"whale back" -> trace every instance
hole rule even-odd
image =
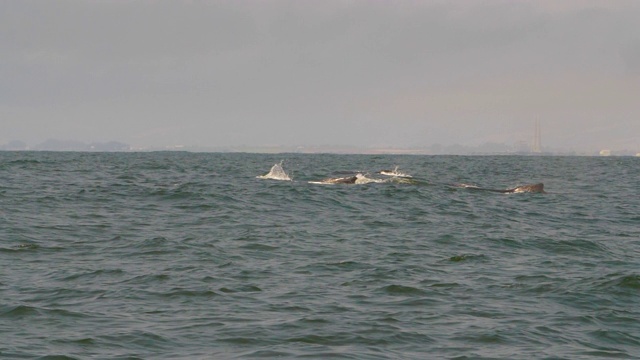
[[[535,184],[530,184],[519,186],[511,190],[513,191],[510,192],[519,193],[545,193],[544,188],[544,184],[542,183],[537,183]]]
[[[333,184],[355,184],[358,177],[354,176],[350,176],[352,177],[334,178],[326,179],[322,182],[324,183]]]
[[[472,190],[485,191],[503,193],[546,193],[544,190],[544,183],[536,183],[534,184],[528,184],[519,186],[514,188],[506,189],[496,189],[484,188],[473,185],[465,184],[453,184],[454,187],[462,188]]]

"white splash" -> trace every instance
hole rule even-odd
[[[386,180],[369,178],[364,175],[360,173],[356,174],[356,179],[355,184],[362,184],[375,183],[379,183],[386,182],[384,181]]]
[[[292,180],[289,176],[284,170],[282,166],[283,162],[283,159],[281,162],[274,165],[273,165],[268,174],[257,176],[257,178],[264,179],[278,180],[285,181],[290,181]]]
[[[475,185],[463,183],[457,183],[452,185],[455,187],[469,189],[481,189],[481,188]]]
[[[401,172],[398,170],[398,166],[395,166],[394,170],[390,171],[391,170],[384,170],[380,171],[380,174],[388,176],[397,177],[407,178],[411,178],[412,176],[408,174]]]

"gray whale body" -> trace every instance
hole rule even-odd
[[[321,183],[330,184],[355,184],[358,177],[354,176],[349,176],[351,177],[331,178],[325,179],[321,181]]]
[[[497,189],[483,188],[471,185],[463,184],[459,184],[455,186],[458,187],[473,190],[477,190],[494,192],[505,193],[546,193],[544,190],[544,183],[536,183],[534,184],[528,184],[509,189]]]

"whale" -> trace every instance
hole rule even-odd
[[[454,185],[455,187],[468,189],[471,190],[477,190],[494,192],[503,193],[546,193],[544,190],[544,183],[535,183],[533,184],[527,184],[508,189],[496,189],[484,188],[472,185],[464,184],[458,184]]]
[[[333,178],[329,178],[319,181],[311,181],[308,183],[319,184],[359,184],[380,183],[387,182],[387,180],[370,178],[367,177],[361,173],[359,173],[354,176],[341,177]]]
[[[320,184],[355,184],[359,177],[355,176],[347,176],[349,177],[329,178],[319,181],[312,181],[309,183]]]
[[[511,189],[509,189],[504,192],[517,193],[547,193],[544,189],[544,184],[542,183],[537,183],[533,184],[530,184],[519,186],[515,188]]]

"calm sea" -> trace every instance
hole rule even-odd
[[[640,359],[640,158],[622,157],[415,156],[181,153],[177,152],[124,153],[0,152],[0,359],[241,359],[249,358],[362,359]],[[375,172],[396,167],[413,176],[413,181],[345,185],[316,185],[308,182],[358,173],[381,179]],[[543,181],[548,194],[504,194],[449,187],[454,182],[501,189]],[[258,179],[280,160],[293,181]]]

